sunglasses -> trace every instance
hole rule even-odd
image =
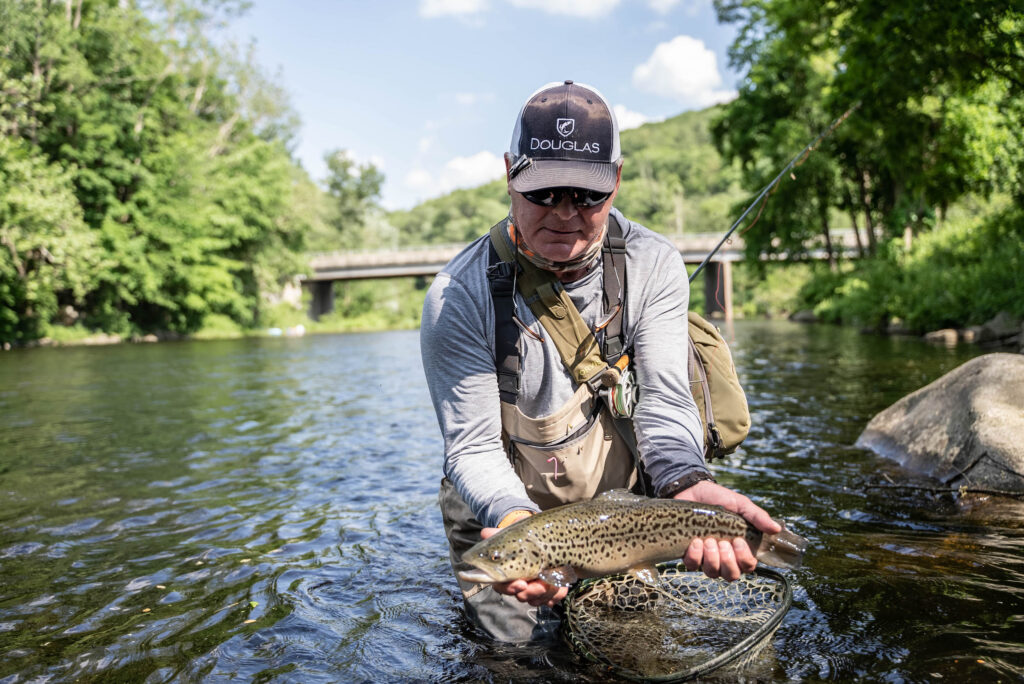
[[[528,201],[539,206],[552,207],[559,205],[565,195],[569,195],[571,203],[577,207],[592,208],[602,204],[610,197],[611,193],[572,187],[559,187],[555,188],[545,188],[521,193]]]

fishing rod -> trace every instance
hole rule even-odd
[[[820,134],[787,164],[771,182],[767,184],[757,196],[747,207],[741,215],[689,277],[689,282],[692,283],[701,270],[709,263],[714,256],[727,241],[754,207],[766,197],[780,181],[784,174],[803,161],[820,142],[829,135],[862,104],[858,101],[836,119],[829,128]]]

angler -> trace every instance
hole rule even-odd
[[[604,97],[592,87],[567,81],[545,85],[529,97],[519,113],[505,160],[510,206],[508,215],[454,258],[433,281],[424,304],[421,332],[423,366],[444,442],[444,473],[439,498],[454,570],[468,571],[462,555],[487,533],[556,506],[587,500],[607,490],[632,487],[648,496],[717,505],[737,514],[766,535],[778,533],[781,527],[747,497],[714,483],[705,456],[726,453],[746,435],[747,422],[729,446],[694,400],[688,360],[688,284],[683,260],[669,240],[623,216],[612,206],[621,182],[622,160],[616,118]],[[459,579],[468,617],[498,640],[520,642],[548,635],[558,626],[551,608],[566,596],[566,589],[535,578],[485,584]],[[684,563],[713,577],[737,579],[758,564],[744,533],[730,537],[697,537],[685,548]],[[531,139],[564,141],[562,145],[531,149]],[[727,349],[718,369],[735,375]],[[705,410],[716,401],[714,391],[706,394]],[[741,391],[735,405],[747,413]]]

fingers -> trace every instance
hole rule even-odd
[[[700,569],[708,576],[712,578],[720,577],[729,581],[736,581],[743,573],[752,572],[758,563],[743,538],[737,538],[730,540],[719,540],[712,538],[696,538],[690,544],[683,558],[684,566],[691,571]]]
[[[739,571],[743,573],[753,572],[757,565],[757,560],[745,539],[737,537],[733,539],[731,543],[735,556]]]
[[[499,528],[493,527],[486,527],[481,530],[481,539],[487,539],[495,534],[499,531]]]
[[[552,606],[565,598],[568,593],[568,587],[557,587],[540,580],[530,580],[518,579],[511,582],[503,583],[496,583],[492,585],[494,590],[502,594],[515,597],[519,601],[535,606],[545,605]]]

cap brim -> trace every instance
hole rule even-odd
[[[535,160],[510,181],[510,187],[517,192],[527,192],[544,188],[559,187],[577,187],[602,192],[610,192],[616,187],[618,163],[612,162],[589,162],[558,160]]]

